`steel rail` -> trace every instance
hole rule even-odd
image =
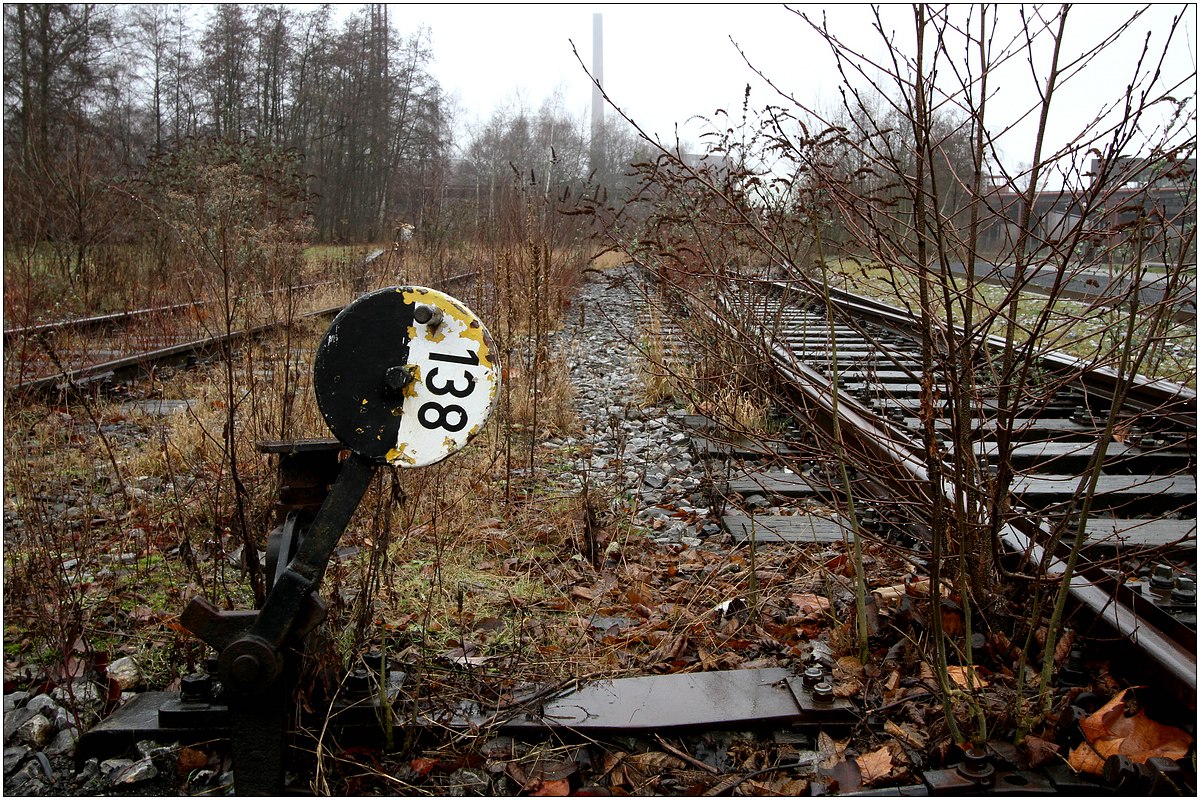
[[[266,334],[288,323],[277,321],[136,354],[121,358],[18,383],[11,388],[15,395],[37,396],[56,392],[67,393],[111,380],[134,380],[154,367],[187,362],[225,344],[231,344]],[[340,305],[298,315],[300,319],[333,317],[344,307]]]
[[[203,308],[215,302],[211,300],[200,300],[192,302],[175,304],[151,308],[137,309],[106,314],[4,329],[3,334],[6,347],[18,339],[68,332],[85,332],[97,329],[117,327],[141,319],[183,312]],[[313,283],[267,290],[250,295],[250,297],[267,297],[283,292],[300,292],[313,290],[336,283],[333,279]]]
[[[863,461],[858,465],[885,479],[888,490],[909,501],[933,500],[930,493],[940,491],[948,502],[954,503],[953,486],[943,480],[941,487],[931,487],[922,444],[869,410],[849,394],[838,390],[832,381],[796,359],[791,349],[776,341],[762,341],[769,348],[776,371],[809,408],[821,412],[821,424],[829,431],[835,410],[844,424],[840,427],[844,443]],[[1089,577],[1086,563],[1077,568],[1068,590],[1071,600],[1141,651],[1168,677],[1182,699],[1195,703],[1197,664],[1195,650],[1195,633],[1191,633],[1190,648],[1170,637],[1118,598],[1121,590],[1110,591]],[[1061,570],[1064,564],[1012,523],[1002,524],[999,538],[1013,553],[1039,563],[1048,571]],[[895,308],[843,292],[844,307],[865,310],[892,324],[905,323],[911,327],[911,319]],[[1188,392],[1164,387],[1162,381],[1136,381],[1139,388],[1187,401]],[[710,309],[704,309],[706,317],[729,333],[735,332],[734,326]],[[728,314],[736,313],[724,295],[717,299]],[[1050,533],[1041,526],[1033,525],[1045,535]]]
[[[96,364],[16,383],[11,390],[17,396],[36,396],[56,393],[67,393],[92,386],[98,382],[135,380],[157,366],[186,363],[225,344],[231,344],[266,334],[288,323],[275,321],[224,334],[219,334]],[[298,314],[298,319],[332,318],[344,308],[343,304]],[[478,278],[479,271],[471,271],[443,278],[435,283],[448,285]],[[378,251],[369,256],[368,261],[384,252]],[[310,284],[314,287],[324,284]]]
[[[1057,351],[1048,351],[1036,355],[1040,365],[1057,373],[1077,375],[1081,384],[1090,392],[1111,401],[1121,380],[1131,384],[1131,392],[1126,402],[1139,409],[1164,416],[1180,427],[1196,428],[1197,402],[1197,390],[1175,382],[1138,375],[1122,377],[1115,369],[1105,366],[1095,366],[1082,359]],[[900,328],[910,333],[916,330],[916,324],[912,317],[901,309],[871,298],[840,289],[831,288],[830,295],[839,306],[872,317],[883,324]],[[1006,345],[1001,336],[989,335],[985,341],[996,350]],[[776,287],[791,292],[797,292],[796,288],[781,282],[773,282]]]

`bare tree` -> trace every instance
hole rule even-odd
[[[871,11],[878,48],[852,47],[826,22],[795,11],[801,27],[829,48],[837,71],[840,106],[826,111],[797,98],[780,83],[773,105],[716,128],[708,154],[726,165],[719,173],[666,148],[640,171],[656,209],[639,228],[614,228],[667,283],[723,323],[697,339],[722,374],[754,387],[756,366],[768,357],[735,333],[751,310],[737,305],[766,264],[811,297],[828,299],[832,285],[852,285],[870,273],[875,291],[919,318],[921,362],[911,378],[921,386],[921,448],[929,502],[894,510],[930,528],[930,578],[937,595],[945,581],[963,602],[966,635],[1009,618],[1019,664],[1040,664],[1041,701],[1037,708],[1013,707],[1019,735],[1040,723],[1052,703],[1049,688],[1070,574],[1078,565],[1085,527],[1113,431],[1104,425],[1095,432],[1094,456],[1051,536],[1065,544],[1067,578],[1048,577],[1049,561],[1034,565],[1034,575],[1015,575],[1004,567],[1002,535],[1014,518],[1009,502],[1015,475],[1013,453],[1022,431],[1049,412],[1057,393],[1086,372],[1104,369],[1117,377],[1112,408],[1119,409],[1138,372],[1167,357],[1174,304],[1195,269],[1195,72],[1168,70],[1167,54],[1185,44],[1183,15],[1163,20],[1111,88],[1067,135],[1050,126],[1051,113],[1071,90],[1096,96],[1087,71],[1130,34],[1144,9],[1098,31],[1082,46],[1072,45],[1078,9],[915,6],[899,25],[891,8]],[[946,667],[953,658],[972,663],[960,633],[942,630],[938,612],[929,616],[947,728],[959,742],[978,741],[989,732],[986,704],[950,685]],[[1111,269],[1104,335],[1073,342],[1093,321],[1068,302],[1070,285],[1092,278],[1099,263]],[[1149,303],[1141,294],[1150,252],[1164,267],[1165,299]],[[1051,371],[1039,357],[1046,351],[1070,346],[1086,356],[1076,368]],[[1026,106],[994,103],[995,82],[1019,80],[1027,81]],[[997,432],[991,470],[975,444],[979,427]],[[1023,155],[1005,151],[1022,119],[1033,122]],[[836,431],[811,431],[821,449],[845,452]],[[867,654],[860,564],[857,643]],[[997,264],[1007,281],[995,290],[984,285]],[[1195,383],[1194,361],[1170,376]],[[826,302],[830,323],[856,325]],[[847,504],[855,500],[849,480],[843,480]],[[711,298],[731,297],[732,313]],[[940,405],[950,432],[941,434]]]
[[[201,39],[203,83],[198,86],[207,95],[209,121],[213,135],[236,140],[251,132],[248,127],[253,106],[250,102],[250,71],[254,55],[253,31],[245,8],[238,4],[225,4],[216,6]]]

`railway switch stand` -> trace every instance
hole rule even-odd
[[[298,653],[306,636],[325,618],[325,605],[316,593],[333,552],[380,465],[410,468],[435,464],[465,446],[485,424],[497,393],[501,373],[489,332],[472,311],[451,296],[424,287],[402,286],[367,293],[339,312],[319,345],[314,361],[314,389],[320,411],[336,439],[265,443],[259,449],[279,455],[280,493],[276,508],[278,526],[269,538],[267,572],[270,589],[259,611],[222,611],[203,598],[193,598],[181,616],[181,624],[215,650],[219,695],[215,695],[212,676],[188,676],[178,693],[157,693],[159,726],[163,731],[196,733],[197,727],[216,739],[215,727],[227,728],[233,756],[235,790],[240,794],[278,794],[283,790],[291,698],[298,674]],[[131,713],[148,717],[143,706]]]

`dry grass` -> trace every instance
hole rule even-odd
[[[125,511],[100,439],[90,434],[81,413],[67,426],[57,411],[10,415],[6,441],[6,507],[38,531],[36,537],[9,540],[6,588],[9,593],[12,654],[38,652],[37,660],[58,660],[83,636],[89,649],[149,652],[164,648],[160,630],[111,613],[108,602],[91,607],[76,601],[47,617],[47,608],[19,599],[45,596],[51,582],[54,596],[70,598],[84,590],[84,574],[104,568],[104,555],[113,549],[132,552],[154,572],[133,585],[121,580],[86,587],[159,616],[177,615],[190,593],[202,594],[220,605],[251,607],[234,555],[238,545],[230,533],[232,493],[224,467],[226,399],[219,365],[176,375],[159,383],[158,396],[190,400],[188,410],[163,418],[111,404],[98,409],[103,424],[143,432],[138,440],[117,443],[117,464],[127,484],[154,487],[133,496],[133,511]],[[521,628],[531,609],[559,592],[560,573],[581,552],[587,498],[545,484],[540,476],[559,474],[568,467],[540,462],[517,478],[505,466],[505,452],[553,456],[549,450],[527,447],[532,403],[539,404],[539,436],[568,432],[576,426],[569,375],[563,360],[548,361],[535,395],[526,375],[511,376],[513,406],[496,409],[493,421],[467,450],[436,466],[412,472],[381,469],[377,487],[364,501],[341,545],[360,548],[358,554],[331,568],[324,593],[346,601],[332,626],[345,654],[399,634],[438,655],[464,636],[490,652],[523,652],[540,665],[548,659],[542,648],[575,651],[562,645],[562,630],[542,640],[540,630]],[[256,450],[257,441],[280,438],[285,382],[297,399],[287,407],[291,438],[329,436],[312,398],[307,356],[289,375],[275,359],[286,342],[272,339],[242,352],[239,362],[239,428],[232,437],[260,548],[264,545],[276,483],[273,461]],[[74,495],[81,483],[92,483],[99,521],[87,538],[65,525],[53,506],[30,498]],[[146,535],[128,547],[116,544],[134,519]],[[57,637],[63,616],[79,618],[76,633]],[[76,574],[61,564],[79,557],[85,569]],[[474,626],[489,618],[505,621],[499,628]],[[177,674],[164,669],[156,678],[167,682]],[[309,331],[296,339],[318,341],[319,335]],[[36,552],[23,551],[36,538]]]
[[[595,591],[572,588],[597,582],[599,561],[634,554],[642,538],[609,510],[610,498],[587,483],[582,489],[568,478],[583,448],[539,448],[545,437],[569,435],[579,428],[567,355],[548,344],[586,261],[581,246],[552,248],[537,239],[472,251],[482,276],[465,299],[488,323],[505,359],[505,385],[490,422],[469,447],[441,464],[412,472],[383,467],[344,534],[320,592],[331,605],[323,642],[310,649],[315,664],[339,672],[368,647],[401,655],[423,687],[479,697],[478,677],[495,681],[497,693],[553,679],[628,670],[630,662],[590,626]],[[239,347],[228,365],[219,361],[191,372],[159,375],[148,392],[156,398],[190,401],[187,410],[164,418],[107,404],[96,410],[107,433],[89,430],[86,414],[72,407],[68,426],[49,408],[11,415],[6,433],[6,509],[20,515],[31,532],[22,538],[6,535],[9,662],[67,665],[72,659],[102,668],[103,657],[132,653],[153,667],[146,688],[162,688],[202,660],[207,648],[171,624],[190,596],[202,595],[223,608],[251,608],[254,601],[239,562],[236,498],[248,508],[253,547],[264,548],[277,484],[273,459],[258,452],[258,441],[329,436],[313,399],[310,364],[326,323],[296,321],[290,332]],[[428,284],[458,270],[446,260],[428,269],[410,252],[388,251],[363,275],[339,254],[315,254],[309,265],[340,282],[294,308],[268,297],[238,308],[241,319],[290,319],[301,311],[344,303],[353,293],[401,283]],[[79,494],[79,481],[94,484],[95,523],[76,528],[59,523],[54,507],[35,498]],[[95,580],[113,551],[130,552],[134,566]],[[63,598],[54,609],[31,598]],[[64,564],[77,555],[81,572]],[[236,487],[229,468],[238,464]]]
[[[507,424],[532,432],[539,439],[560,436],[577,429],[579,424],[575,408],[575,391],[570,375],[568,353],[561,351],[551,354],[541,365],[536,374],[521,365],[514,365],[505,370],[504,396],[508,398],[506,413]],[[532,431],[536,422],[538,430]]]
[[[689,389],[694,381],[693,369],[681,362],[668,347],[671,337],[664,325],[662,312],[652,301],[647,308],[641,335],[636,346],[640,357],[636,366],[641,383],[640,392],[643,404],[649,406],[687,397]]]
[[[631,259],[626,252],[619,250],[608,250],[593,257],[589,262],[588,266],[591,268],[604,271],[620,267],[630,263]]]
[[[779,427],[772,416],[772,406],[764,397],[764,392],[752,382],[741,377],[742,369],[730,369],[728,365],[738,363],[728,355],[721,360],[722,368],[705,368],[702,364],[686,363],[668,349],[667,342],[686,337],[673,336],[665,330],[662,311],[651,303],[648,309],[645,327],[638,349],[641,357],[638,363],[642,400],[647,406],[668,402],[681,402],[689,411],[713,420],[728,430],[746,433],[774,434]],[[695,341],[722,341],[697,329],[689,335]]]
[[[770,435],[778,433],[778,424],[772,414],[770,403],[763,400],[761,392],[753,394],[735,387],[727,387],[717,392],[711,399],[702,402],[695,410],[699,413],[716,422],[725,429],[745,433],[756,433]]]
[[[192,530],[171,505],[149,501],[152,480],[138,472],[128,439],[148,433],[114,405],[93,409],[100,431],[80,409],[30,408],[8,415],[5,440],[5,510],[13,523],[5,525],[5,623],[6,665],[21,664],[44,670],[43,677],[57,682],[124,654],[134,655],[148,679],[160,685],[171,681],[201,649],[169,625],[197,582],[180,551],[183,530]],[[225,585],[236,585],[228,563],[213,560]],[[116,457],[115,469],[107,451],[109,446]]]

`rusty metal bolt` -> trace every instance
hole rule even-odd
[[[1065,686],[1082,686],[1086,684],[1087,677],[1083,669],[1083,652],[1078,648],[1072,648],[1059,674],[1060,683]]]
[[[822,681],[824,673],[820,666],[814,665],[806,668],[802,678],[804,685],[810,688],[810,689]]]
[[[1149,779],[1145,769],[1127,757],[1119,754],[1115,754],[1108,757],[1104,763],[1103,772],[1104,779],[1112,788],[1130,790]]]
[[[813,698],[815,702],[822,703],[832,703],[834,699],[833,688],[828,682],[823,680],[812,687]]]
[[[248,634],[231,643],[222,651],[220,659],[220,674],[223,686],[228,691],[245,692],[265,687],[278,676],[281,666],[278,653],[270,643],[258,636]]]
[[[1163,563],[1159,563],[1154,565],[1150,581],[1151,589],[1160,592],[1167,592],[1173,590],[1175,583],[1175,578],[1173,569],[1170,564]]]
[[[970,641],[970,645],[973,662],[978,663],[982,662],[987,656],[987,647],[988,643],[986,635],[980,632],[973,632]]]
[[[413,313],[413,317],[416,322],[420,324],[424,324],[432,328],[439,326],[443,319],[443,312],[435,306],[424,304],[417,304],[414,308]]]
[[[1187,605],[1196,605],[1197,601],[1197,594],[1196,583],[1194,579],[1183,576],[1175,578],[1174,586],[1171,593],[1171,599],[1177,603]]]
[[[263,671],[259,660],[254,655],[248,654],[244,654],[238,656],[233,660],[231,674],[237,681],[244,683],[251,683],[257,680]]]
[[[978,748],[971,748],[964,751],[964,760],[957,765],[956,770],[960,776],[981,786],[991,786],[995,778],[995,770],[990,761],[986,751]]]
[[[208,702],[212,699],[213,679],[210,674],[194,673],[182,677],[180,683],[180,699],[184,702]]]
[[[1055,730],[1056,739],[1071,748],[1082,740],[1082,732],[1079,724],[1089,715],[1084,709],[1076,705],[1071,705],[1066,708],[1059,718]]]
[[[370,673],[364,667],[358,667],[351,671],[346,680],[345,686],[348,694],[355,696],[363,696],[370,693]]]

